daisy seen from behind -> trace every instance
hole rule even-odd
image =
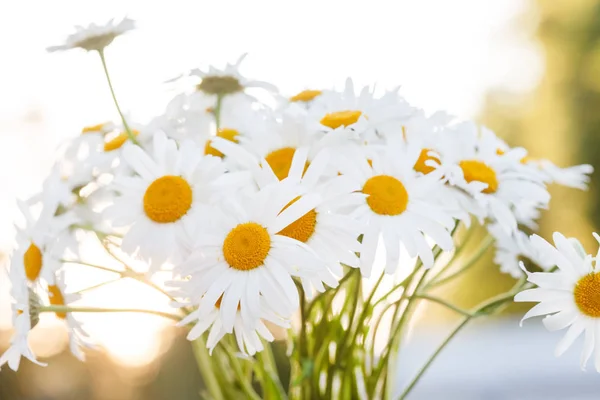
[[[48,47],[47,50],[51,52],[69,50],[69,49],[80,48],[89,51],[103,51],[104,48],[112,43],[114,39],[135,28],[135,21],[126,17],[117,23],[113,19],[102,25],[91,24],[87,27],[75,26],[75,32],[67,37],[65,43],[61,45]]]

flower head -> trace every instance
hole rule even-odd
[[[86,27],[76,26],[76,31],[67,37],[65,44],[56,46],[50,46],[47,50],[51,52],[67,50],[75,48],[80,48],[89,51],[103,51],[105,47],[111,44],[115,38],[135,28],[135,21],[128,18],[125,18],[116,23],[112,19],[103,25],[92,24]]]

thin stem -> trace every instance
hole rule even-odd
[[[444,284],[454,279],[465,272],[476,264],[476,263],[485,253],[494,241],[493,237],[489,236],[484,242],[482,246],[478,250],[459,270],[443,278],[435,280],[426,285],[426,288],[431,288],[439,286]]]
[[[279,378],[278,371],[274,356],[271,347],[271,343],[264,343],[264,350],[260,353],[259,358],[263,365],[264,371],[270,379],[273,386],[276,391],[276,395],[278,399],[287,399],[287,396]]]
[[[110,90],[114,103],[118,112],[120,116],[124,127],[130,139],[134,144],[139,145],[138,141],[136,140],[135,136],[129,126],[119,105],[109,74],[105,57],[104,50],[99,50],[98,53],[100,57],[104,71]]]
[[[198,338],[192,342],[192,347],[199,370],[204,380],[204,382],[210,394],[214,400],[223,400],[225,399],[222,392],[213,367],[211,364],[211,360],[203,337]]]
[[[62,259],[64,260],[59,260],[63,263],[77,264],[85,266],[94,268],[108,272],[116,273],[122,276],[125,271],[121,271],[115,270],[111,268],[102,266],[96,264],[75,260],[66,260]]]
[[[473,317],[471,316],[467,316],[459,323],[442,343],[438,347],[435,351],[429,358],[406,388],[399,397],[398,400],[402,400],[406,398],[432,363],[437,357],[441,352],[456,335]]]
[[[234,351],[232,351],[228,345],[224,341],[220,343],[224,352],[228,358],[236,376],[242,388],[242,390],[248,399],[255,400],[261,400],[260,396],[256,392],[252,386],[250,380],[246,379],[239,360],[235,355]]]
[[[218,133],[220,129],[221,125],[221,115],[222,101],[224,96],[222,94],[218,94],[215,108],[214,113],[217,132]]]
[[[102,282],[98,284],[88,287],[85,288],[77,291],[76,294],[80,294],[91,291],[118,281],[122,278],[117,278],[108,281]]]
[[[52,305],[50,306],[41,306],[38,310],[41,314],[42,312],[75,313],[140,313],[149,314],[171,319],[176,321],[180,321],[181,317],[174,314],[154,310],[130,308],[121,309],[86,307],[76,307],[66,306]]]
[[[417,293],[411,297],[415,298],[427,300],[441,305],[449,309],[465,316],[471,317],[475,316],[468,311],[458,307],[442,299],[426,294]]]

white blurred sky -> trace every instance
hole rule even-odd
[[[535,86],[543,68],[532,35],[536,23],[530,0],[413,0],[391,1],[313,0],[295,1],[257,0],[249,1],[217,0],[211,1],[172,0],[168,2],[133,0],[78,1],[74,0],[2,2],[0,6],[0,185],[0,249],[9,249],[14,233],[12,226],[16,213],[15,198],[29,196],[37,191],[54,158],[53,150],[63,140],[78,134],[82,126],[98,123],[116,116],[97,56],[80,51],[48,54],[44,48],[60,43],[75,25],[127,16],[137,20],[139,29],[117,40],[106,52],[120,104],[136,118],[145,121],[161,110],[169,95],[163,81],[193,67],[220,66],[245,52],[249,53],[241,71],[247,76],[275,83],[284,94],[292,94],[305,88],[340,87],[349,75],[358,86],[376,83],[380,89],[390,89],[399,85],[409,101],[430,111],[444,109],[463,118],[475,117],[487,90],[496,86],[515,92],[528,92]],[[7,304],[5,279],[0,273],[0,304]],[[0,327],[9,321],[7,309],[0,306]]]

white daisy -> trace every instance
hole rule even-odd
[[[344,275],[342,264],[351,267],[359,267],[360,263],[357,255],[360,251],[360,244],[357,239],[364,232],[364,225],[342,211],[349,206],[355,206],[364,202],[364,195],[357,192],[361,189],[354,181],[344,176],[325,177],[325,173],[329,167],[330,161],[330,152],[327,148],[319,152],[309,164],[308,159],[308,148],[299,148],[294,155],[289,173],[286,181],[295,183],[300,186],[298,200],[302,194],[317,193],[321,196],[321,202],[312,210],[282,230],[278,233],[305,243],[324,261],[327,268],[322,270],[318,276],[313,277],[312,281],[302,280],[305,291],[310,296],[313,292],[313,287],[320,292],[325,290],[322,281],[331,287],[337,286],[338,279]],[[277,177],[270,173],[270,182],[277,181]],[[290,203],[284,209],[293,204],[295,200]]]
[[[314,125],[315,129],[327,132],[342,127],[350,128],[361,136],[362,140],[371,142],[377,139],[379,135],[385,134],[387,127],[396,125],[401,120],[407,118],[413,113],[413,109],[395,92],[390,92],[379,98],[375,98],[373,92],[367,87],[363,88],[359,95],[355,94],[353,82],[348,78],[343,92],[324,91],[310,103],[308,108],[309,118]]]
[[[495,240],[495,244],[496,250],[494,258],[494,262],[499,265],[502,272],[507,273],[516,278],[522,277],[523,271],[520,266],[520,262],[525,262],[529,266],[531,263],[545,271],[551,269],[554,265],[554,261],[545,253],[539,252],[537,248],[531,245],[529,236],[525,233],[519,230],[509,235],[498,223],[488,224],[486,228]]]
[[[55,314],[57,318],[64,320],[67,326],[69,336],[70,350],[74,356],[83,361],[85,360],[85,356],[82,350],[83,347],[90,348],[94,347],[90,340],[89,334],[84,329],[81,323],[75,319],[72,313],[56,312]],[[72,293],[68,294],[64,278],[64,270],[57,274],[54,285],[48,285],[48,295],[50,304],[54,306],[66,306],[81,299],[81,294]]]
[[[126,145],[123,151],[123,160],[136,172],[136,176],[116,176],[114,184],[115,190],[122,195],[104,212],[114,226],[130,226],[123,238],[122,249],[131,254],[138,253],[143,259],[152,261],[152,265],[159,265],[168,260],[178,263],[185,253],[185,236],[184,227],[190,215],[219,196],[238,190],[248,177],[245,173],[227,173],[221,160],[216,157],[202,157],[202,151],[190,142],[183,143],[178,150],[176,142],[167,138],[162,132],[154,135],[153,154],[149,154],[137,145]]]
[[[25,225],[22,229],[17,227],[17,246],[11,261],[11,269],[20,269],[25,272],[25,276],[30,283],[37,283],[40,277],[47,282],[53,282],[55,273],[61,266],[60,259],[64,250],[64,241],[60,240],[71,225],[75,224],[78,220],[74,214],[70,212],[55,216],[56,208],[43,207],[38,217],[34,218],[27,203],[20,201],[18,203],[20,210],[25,218]]]
[[[537,235],[531,236],[531,245],[539,252],[545,254],[553,260],[558,269],[554,272],[547,272],[527,273],[528,281],[536,285],[536,288],[523,291],[515,296],[515,302],[537,302],[538,304],[526,313],[523,320],[533,317],[546,315],[543,321],[546,328],[551,331],[560,330],[568,327],[566,334],[556,347],[555,355],[559,356],[565,352],[581,334],[585,332],[584,347],[581,356],[581,366],[583,370],[591,356],[595,353],[594,360],[596,370],[600,373],[600,272],[597,264],[598,258],[591,255],[586,255],[580,243],[574,239],[569,240],[559,233],[553,235],[555,247]],[[596,240],[600,240],[599,235],[595,234]]]
[[[0,356],[0,368],[6,363],[12,370],[16,371],[20,364],[21,357],[25,357],[35,364],[42,366],[47,365],[38,361],[30,347],[28,341],[29,333],[39,321],[39,316],[35,308],[39,306],[39,302],[36,295],[28,286],[24,270],[14,266],[10,266],[9,277],[12,285],[10,293],[12,298],[12,314],[14,332],[10,345],[6,352]]]
[[[555,183],[564,186],[585,190],[587,189],[590,179],[589,175],[593,173],[593,168],[591,165],[587,164],[578,165],[564,168],[560,168],[550,161],[545,159],[534,159],[527,157],[523,161],[529,165],[531,165],[539,169],[545,176],[545,181],[548,183]]]
[[[236,319],[238,308],[243,321],[250,322],[250,329],[254,329],[253,322],[262,317],[260,295],[264,297],[265,302],[273,312],[285,319],[289,318],[299,305],[299,295],[292,276],[310,280],[326,267],[305,243],[280,234],[282,230],[314,209],[320,202],[320,195],[307,194],[294,202],[299,193],[296,184],[283,181],[262,187],[258,192],[231,197],[223,200],[220,207],[212,209],[207,221],[191,226],[190,237],[195,238],[193,254],[184,264],[176,266],[175,270],[180,276],[189,277],[193,289],[189,291],[191,299],[202,299],[199,309],[200,316],[212,309],[221,296],[220,312],[223,328],[226,332],[232,332]]]
[[[51,46],[46,49],[51,52],[67,50],[75,48],[80,48],[89,51],[101,51],[107,46],[111,44],[115,38],[135,28],[135,21],[128,18],[124,18],[116,24],[112,19],[103,25],[92,24],[86,27],[78,26],[75,27],[76,31],[67,37],[65,44],[57,46]]]
[[[513,149],[505,153],[498,151],[499,140],[493,132],[482,127],[480,132],[477,126],[471,123],[466,123],[458,126],[446,135],[442,136],[439,147],[434,150],[443,157],[442,171],[449,183],[469,193],[476,201],[475,205],[481,207],[492,221],[498,221],[507,232],[514,232],[517,228],[517,221],[514,210],[525,204],[533,204],[539,209],[547,207],[550,196],[544,184],[542,175],[519,161],[526,155],[524,149]]]
[[[260,318],[255,321],[244,321],[242,314],[239,309],[236,312],[233,330],[240,351],[245,354],[252,355],[264,349],[261,338],[270,342],[275,339],[263,321],[268,321],[285,329],[290,328],[290,322],[273,313],[265,303],[265,299],[261,295],[260,300]],[[179,322],[177,326],[183,326],[192,323],[196,323],[187,336],[188,340],[192,341],[198,338],[205,332],[210,329],[206,344],[207,348],[212,352],[218,343],[227,333],[223,326],[220,310],[222,300],[222,296],[212,307],[204,307],[198,308],[192,312]]]
[[[368,153],[367,150],[356,148],[348,149],[346,158],[340,166],[341,173],[355,181],[364,196],[362,203],[351,214],[354,218],[366,224],[360,255],[362,273],[369,277],[378,243],[381,235],[386,249],[386,272],[393,273],[398,266],[402,244],[411,257],[419,256],[426,267],[431,267],[434,261],[432,250],[425,238],[425,234],[444,250],[448,251],[453,248],[453,241],[449,231],[454,227],[454,220],[447,210],[440,206],[437,199],[443,186],[440,173],[435,172],[425,175],[418,174],[412,169],[420,153],[403,147],[390,145],[381,151]]]

